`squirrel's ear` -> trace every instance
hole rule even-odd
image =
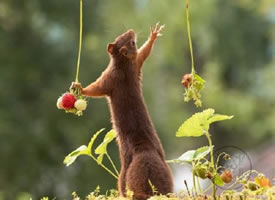
[[[126,47],[122,47],[119,51],[120,53],[126,57],[128,55],[128,51]]]
[[[107,49],[108,53],[113,54],[114,48],[115,45],[113,43],[109,43],[111,44],[108,44]]]

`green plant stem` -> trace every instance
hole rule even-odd
[[[103,168],[115,178],[118,179],[118,176],[114,174],[111,170],[106,167],[105,165],[97,163],[99,164],[97,165],[99,165]],[[94,156],[90,154],[89,156],[95,161],[97,162],[97,160]]]
[[[78,57],[77,64],[77,68],[75,82],[77,83],[79,81],[78,78],[79,74],[80,60],[81,55],[82,43],[82,37],[83,21],[83,0],[80,0],[80,29],[79,44]]]
[[[223,152],[219,154],[217,159],[216,162],[216,167],[218,170],[218,164],[220,160],[220,158],[221,156],[226,154],[227,153]]]
[[[200,187],[199,177],[196,177],[197,181],[196,179],[198,187],[200,194],[202,194],[201,185]]]
[[[272,200],[272,196],[273,196],[271,191],[270,193],[269,191],[268,196],[268,200]]]
[[[196,182],[194,168],[195,168],[194,163],[193,161],[192,163],[192,167],[193,171],[192,175],[193,179],[193,190],[195,193],[196,195],[197,193]]]
[[[119,173],[116,167],[108,153],[106,153],[106,155],[111,164],[117,175],[118,177]]]
[[[193,174],[193,190],[195,193],[196,194],[197,194],[196,183],[196,181],[194,173]]]
[[[188,38],[189,44],[190,53],[192,65],[192,73],[193,77],[195,75],[194,60],[193,52],[192,41],[191,36],[190,25],[190,21],[189,6],[189,0],[186,0],[186,11],[187,27]]]
[[[205,131],[205,134],[208,140],[210,149],[210,155],[211,163],[211,167],[215,168],[214,160],[213,147],[211,137],[208,131]],[[212,195],[214,199],[215,200],[216,200],[216,186],[212,181]]]
[[[210,159],[212,167],[216,166],[214,164],[214,160],[213,147],[211,137],[209,133],[209,132],[206,131],[205,134],[208,140],[210,149],[210,155],[211,161]]]

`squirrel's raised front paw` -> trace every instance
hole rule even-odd
[[[81,83],[77,82],[72,82],[71,87],[70,85],[70,90],[73,90],[78,88],[82,90],[82,86]]]
[[[151,29],[150,38],[154,40],[159,37],[163,35],[161,33],[162,29],[166,26],[164,25],[160,25],[159,21],[155,26],[156,27],[151,26]]]

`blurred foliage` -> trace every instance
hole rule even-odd
[[[64,199],[70,197],[71,191],[76,191],[82,196],[86,195],[99,184],[103,190],[116,187],[116,181],[93,162],[84,157],[67,169],[62,162],[66,155],[81,144],[87,143],[93,133],[103,127],[110,129],[109,113],[106,101],[102,99],[90,99],[88,108],[83,117],[78,117],[62,112],[56,108],[56,98],[69,86],[74,77],[77,57],[79,22],[79,0],[57,0],[34,1],[0,0],[0,64],[1,68],[0,77],[0,195],[3,199],[20,199],[29,192],[34,200],[45,195]],[[191,27],[195,53],[195,66],[199,73],[207,81],[202,94],[204,108],[213,107],[217,112],[236,116],[230,122],[214,126],[212,131],[215,145],[222,146],[229,143],[248,149],[265,141],[271,140],[275,130],[274,90],[275,64],[274,54],[275,50],[274,4],[272,0],[255,1],[251,0],[229,0],[225,1],[213,0],[203,1],[190,1]],[[184,1],[176,0],[119,0],[115,1],[105,0],[84,0],[84,22],[83,49],[80,72],[80,80],[84,86],[95,80],[106,67],[109,59],[105,49],[108,43],[114,40],[116,36],[131,28],[137,30],[139,46],[147,39],[150,25],[160,21],[167,26],[163,36],[156,43],[153,53],[145,64],[143,80],[145,99],[154,122],[166,150],[168,159],[196,146],[200,146],[203,141],[194,143],[191,139],[177,139],[175,133],[181,123],[191,114],[199,110],[190,103],[184,103],[183,94],[184,90],[180,83],[182,75],[190,72],[190,65],[184,9]],[[119,166],[117,146],[113,144],[109,152]]]

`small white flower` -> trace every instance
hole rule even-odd
[[[75,103],[74,106],[77,110],[81,111],[86,110],[87,106],[87,102],[86,101],[82,99],[78,99]]]
[[[58,98],[56,105],[58,109],[63,109],[62,104],[62,96]]]

